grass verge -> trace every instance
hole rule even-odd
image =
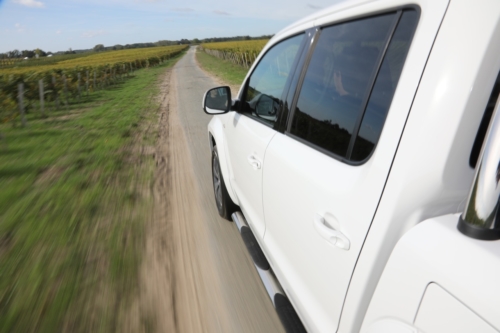
[[[157,104],[153,97],[158,93],[158,76],[181,57],[184,53],[160,66],[135,72],[133,77],[109,89],[92,94],[86,103],[71,105],[69,111],[50,111],[45,119],[34,113],[28,115],[26,128],[14,127],[10,124],[4,125],[0,130],[4,137],[0,143],[0,332],[101,332],[118,331],[129,301],[137,290],[138,272],[143,247],[144,223],[151,210],[152,200],[149,194],[154,168],[154,159],[139,155],[133,147],[153,145],[155,134],[144,130],[149,122],[156,121]]]
[[[249,70],[239,66],[235,65],[228,61],[220,59],[201,51],[197,49],[196,53],[196,57],[198,62],[202,68],[232,85],[241,85],[248,71]]]

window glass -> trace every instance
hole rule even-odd
[[[281,42],[270,49],[264,56],[256,67],[251,76],[244,95],[244,112],[247,112],[271,124],[276,121],[279,107],[281,102],[282,94],[288,78],[291,73],[293,65],[302,41],[304,37],[304,33]]]
[[[378,59],[383,49],[394,19],[395,13],[388,14],[341,24],[323,29],[321,33],[306,73],[297,104],[291,126],[291,133],[335,154],[345,158],[357,119],[362,111],[363,101],[369,92],[371,78],[375,73]]]
[[[386,117],[389,108],[399,79],[410,43],[418,18],[417,12],[413,10],[409,10],[404,12],[392,39],[379,72],[358,133],[351,156],[351,160],[356,161],[361,161],[367,158],[371,153],[380,136]]]
[[[469,160],[469,164],[471,168],[475,168],[479,157],[480,151],[483,145],[487,130],[489,126],[494,109],[500,94],[500,72],[497,77],[489,98],[487,105],[480,124],[471,152]]]

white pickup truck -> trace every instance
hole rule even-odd
[[[216,204],[222,217],[235,221],[287,332],[452,333],[500,332],[500,221],[498,214],[500,167],[500,114],[497,110],[500,87],[500,0],[363,0],[344,2],[316,13],[282,30],[270,40],[249,72],[234,101],[228,86],[210,89],[203,98],[204,112],[215,115],[208,126]]]

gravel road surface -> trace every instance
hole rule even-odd
[[[159,332],[282,332],[284,331],[234,224],[220,218],[215,207],[211,177],[211,157],[207,135],[207,125],[211,118],[201,110],[201,99],[206,90],[222,83],[201,70],[195,59],[195,50],[193,46],[184,57],[163,77],[161,85],[161,105],[159,115],[159,138],[154,155],[157,167],[153,192],[155,203],[154,216],[148,224],[146,236],[146,255],[141,273],[141,294],[136,311],[147,313],[150,327]],[[135,317],[145,318],[143,314]]]

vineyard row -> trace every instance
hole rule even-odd
[[[63,101],[67,108],[70,98],[81,100],[83,90],[88,94],[99,89],[103,89],[122,80],[135,70],[159,65],[183,51],[185,47],[166,54],[154,57],[92,67],[78,67],[71,69],[62,69],[46,71],[31,72],[20,74],[0,74],[0,124],[14,119],[19,115],[23,116],[25,112],[29,112],[37,108],[43,113],[45,103],[52,103],[55,109],[59,109]]]
[[[255,40],[253,41],[222,42],[214,43],[205,43],[200,46],[201,50],[208,54],[246,68],[250,68],[267,42],[267,40]]]
[[[208,54],[224,60],[230,61],[232,63],[246,68],[250,68],[250,67],[258,56],[259,52],[249,51],[244,52],[236,51],[227,51],[215,50],[204,48],[201,49]]]

